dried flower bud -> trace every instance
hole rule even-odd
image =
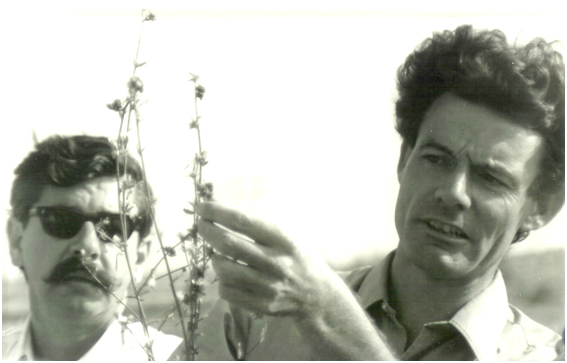
[[[195,266],[192,272],[195,278],[200,279],[204,277],[204,270],[196,266]]]
[[[176,252],[174,248],[169,246],[165,246],[164,249],[165,254],[171,257],[175,257],[176,256]]]
[[[192,279],[190,284],[189,293],[191,296],[198,297],[199,295],[203,295],[204,287],[204,282],[202,278],[198,278],[200,279],[194,280]]]
[[[191,301],[191,297],[190,294],[186,293],[183,295],[183,299],[182,302],[187,305],[190,305]]]
[[[199,76],[192,73],[190,73],[191,77],[189,80],[189,82],[196,82],[198,81],[200,77]]]
[[[198,234],[198,229],[196,224],[195,224],[187,231],[189,232],[189,236],[193,239],[196,239]]]
[[[196,119],[192,119],[192,120],[189,125],[190,129],[198,129],[199,127],[199,121],[200,117],[199,115]]]
[[[195,96],[201,100],[202,100],[205,92],[205,88],[201,85],[197,85],[195,88]]]
[[[199,164],[202,166],[204,166],[208,164],[207,157],[207,153],[208,152],[204,151],[200,153],[196,153],[195,158],[195,163]]]
[[[149,12],[149,14],[145,17],[143,21],[154,21],[156,20],[156,16],[153,13]]]
[[[112,110],[113,111],[120,112],[122,108],[122,103],[120,99],[116,99],[111,103],[109,103],[106,105],[108,109]]]
[[[197,186],[198,193],[200,197],[207,201],[212,199],[213,197],[213,183],[209,182],[205,183],[203,183]]]
[[[214,256],[214,249],[209,245],[207,245],[205,250],[206,252],[206,256],[204,257],[208,258],[212,256],[213,254]]]
[[[134,77],[131,77],[127,84],[130,94],[134,94],[137,92],[143,92],[144,88],[144,85],[140,78],[136,76],[132,76]]]

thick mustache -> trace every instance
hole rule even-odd
[[[49,283],[61,283],[65,281],[68,274],[80,271],[85,272],[104,288],[112,291],[114,286],[113,281],[107,273],[103,270],[99,270],[97,266],[90,260],[77,257],[72,257],[57,264],[48,278],[43,281]]]

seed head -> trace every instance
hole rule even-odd
[[[144,89],[144,85],[140,78],[136,76],[132,76],[134,77],[131,77],[127,84],[129,91],[131,95],[137,93],[135,92],[139,92],[142,93]]]
[[[156,16],[151,12],[149,12],[149,14],[145,17],[143,21],[154,21],[156,20]]]
[[[202,100],[205,92],[205,88],[201,85],[197,85],[195,88],[195,96],[201,100]]]
[[[113,111],[120,112],[122,109],[122,103],[120,99],[116,99],[112,102],[107,104],[107,108]]]
[[[205,200],[210,201],[213,197],[213,183],[209,182],[205,183],[203,183],[197,186],[199,196]]]

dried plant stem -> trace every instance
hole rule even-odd
[[[154,266],[150,271],[143,283],[138,286],[138,290],[141,291],[147,285],[149,281],[153,276],[156,270],[159,266],[163,262],[165,257],[163,255],[160,259]],[[174,273],[187,267],[185,266],[171,271],[171,273]],[[172,250],[181,245],[181,241],[175,245],[171,247]],[[169,274],[165,274],[165,275],[155,278],[153,279],[157,280]]]
[[[119,208],[122,226],[122,242],[121,246],[124,253],[130,277],[131,285],[134,292],[134,297],[136,301],[139,313],[140,314],[134,314],[138,319],[142,325],[145,337],[148,344],[143,348],[147,351],[149,360],[153,360],[153,353],[151,345],[151,340],[149,334],[147,321],[141,301],[139,291],[136,287],[135,276],[133,271],[127,246],[128,234],[126,220],[126,213],[125,215],[127,198],[126,191],[121,185],[125,185],[120,181],[126,181],[127,165],[127,157],[124,152],[124,176],[120,177],[119,163],[117,163],[117,178],[118,188]],[[122,120],[119,135],[119,141],[121,137],[122,124]],[[133,311],[129,308],[127,309],[131,312]],[[138,241],[138,243],[143,243],[142,241]]]
[[[118,191],[118,201],[122,227],[122,241],[120,246],[125,256],[127,267],[129,272],[131,285],[134,292],[134,297],[137,303],[139,314],[135,314],[132,310],[113,294],[111,294],[133,314],[141,323],[145,337],[146,343],[143,347],[147,354],[149,360],[154,360],[152,348],[152,341],[149,334],[149,328],[140,297],[140,291],[136,286],[135,276],[132,266],[127,246],[128,239],[128,235],[126,219],[128,194],[133,187],[129,182],[128,177],[128,164],[127,145],[128,141],[127,136],[130,126],[132,112],[137,106],[136,91],[130,90],[130,99],[129,97],[123,107],[120,102],[114,104],[114,110],[118,112],[120,117],[120,124],[117,141],[118,145],[118,158],[123,157],[123,174],[120,173],[120,163],[118,162],[116,171]],[[132,78],[134,77],[137,68],[141,66],[138,62],[138,58],[142,35],[143,25],[150,15],[154,18],[153,14],[149,13],[148,17],[144,17],[145,10],[142,10],[142,18],[134,63]],[[128,116],[127,119],[125,136],[123,138],[124,124],[124,117],[127,111]],[[144,243],[141,240],[137,243]]]
[[[176,293],[170,265],[167,257],[167,253],[160,234],[155,216],[154,203],[151,201],[149,208],[150,215],[156,232],[157,237],[163,256],[163,258],[169,278],[170,285],[175,304],[179,317],[181,323],[184,340],[187,349],[187,333],[183,321],[183,314],[180,303]],[[147,180],[147,176],[145,162],[143,156],[140,129],[139,124],[141,120],[137,106],[135,104],[134,109],[136,116],[136,128],[139,154],[142,167],[142,171],[144,180]],[[152,199],[151,193],[149,187],[149,185],[146,181],[145,186],[145,191],[148,198]]]
[[[207,246],[197,232],[197,224],[199,217],[193,212],[193,225],[187,238],[183,239],[184,242],[190,239],[191,243],[190,248],[185,247],[184,249],[187,261],[190,268],[188,292],[185,295],[185,301],[189,308],[189,317],[188,328],[190,336],[190,348],[186,352],[186,360],[195,360],[195,355],[199,353],[197,347],[198,327],[200,321],[201,303],[200,297],[203,293],[204,277],[206,266],[208,262]],[[192,203],[193,207],[197,206],[202,198],[207,200],[212,198],[212,184],[203,184],[203,166],[207,164],[206,157],[206,153],[202,148],[201,133],[199,123],[198,103],[197,99],[202,99],[204,92],[204,87],[197,85],[198,76],[193,75],[191,80],[194,85],[194,93],[195,117],[190,124],[190,129],[196,129],[197,133],[198,147],[198,151],[195,158],[191,175],[193,179],[194,189],[194,200]]]

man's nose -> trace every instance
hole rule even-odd
[[[471,200],[468,188],[468,178],[466,170],[454,170],[454,171],[438,182],[441,183],[435,193],[435,198],[440,202],[452,208],[456,208],[461,211],[467,210],[471,205]]]
[[[101,251],[101,242],[98,236],[95,226],[92,222],[88,221],[83,224],[83,225],[78,233],[74,238],[73,244],[71,245],[72,253],[78,256],[95,260],[100,257]]]

